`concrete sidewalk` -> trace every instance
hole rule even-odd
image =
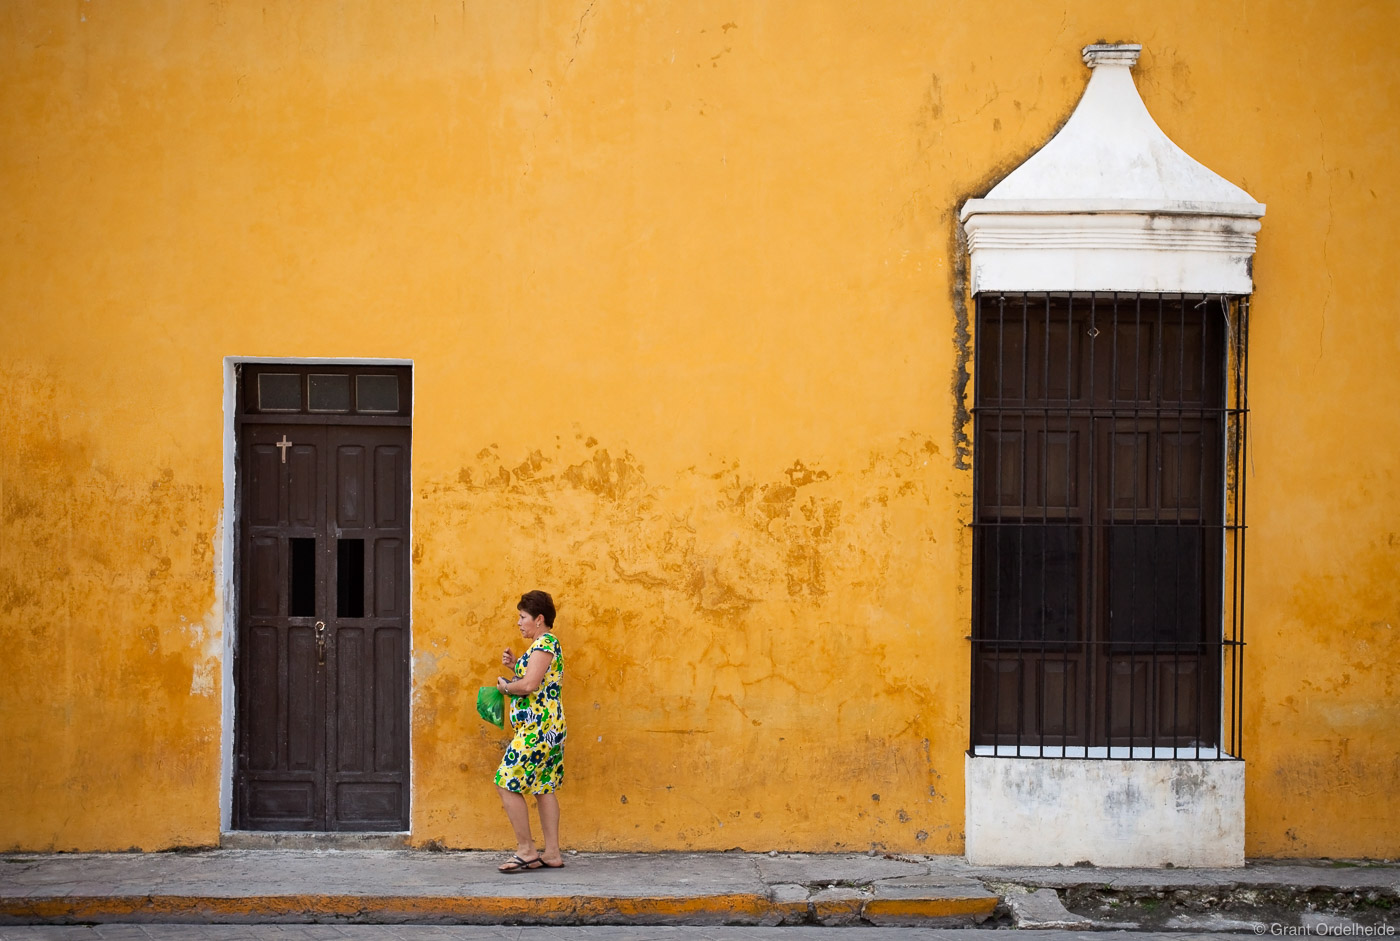
[[[591,925],[779,925],[970,926],[990,919],[1008,926],[1058,928],[1124,927],[1243,930],[1261,919],[1290,925],[1310,916],[1400,927],[1400,865],[1261,862],[1226,870],[1003,869],[970,866],[960,857],[719,853],[569,854],[565,868],[504,875],[495,869],[509,854],[391,850],[223,850],[142,854],[16,854],[0,856],[0,924],[151,923],[361,923]]]

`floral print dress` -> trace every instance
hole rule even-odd
[[[540,687],[528,695],[508,697],[509,718],[514,731],[514,736],[495,775],[496,786],[518,793],[543,794],[553,792],[563,781],[563,751],[566,729],[561,693],[563,664],[562,649],[558,640],[552,633],[546,633],[536,640],[514,665],[514,679],[525,676],[530,657],[538,653],[553,654],[553,659]]]

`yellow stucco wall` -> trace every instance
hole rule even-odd
[[[961,851],[968,684],[970,478],[964,456],[955,209],[1038,148],[1070,112],[1087,78],[1078,48],[1098,40],[1144,43],[1136,81],[1157,122],[1189,153],[1266,203],[1252,330],[1248,578],[1247,853],[1267,856],[1400,854],[1399,594],[1400,336],[1396,322],[1399,7],[1391,3],[1254,2],[886,3],[116,2],[72,0],[0,6],[0,512],[0,849],[147,849],[218,842],[224,684],[224,357],[401,357],[415,364],[413,842],[496,847],[510,838],[489,780],[503,737],[476,719],[471,700],[514,635],[514,597],[538,585],[560,598],[571,734],[563,836],[572,847]]]

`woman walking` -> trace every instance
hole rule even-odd
[[[508,697],[508,714],[515,734],[495,775],[495,783],[517,841],[516,855],[498,869],[508,874],[564,866],[559,845],[559,807],[555,791],[563,780],[563,746],[566,734],[562,695],[563,658],[560,643],[551,631],[556,611],[550,594],[537,590],[523,594],[517,606],[519,631],[530,647],[516,660],[508,647],[503,653],[502,665],[513,666],[512,678],[500,677],[496,686]],[[531,831],[526,794],[535,795],[545,845],[542,853],[537,851]]]

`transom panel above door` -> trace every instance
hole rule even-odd
[[[259,366],[245,365],[240,372],[237,441],[239,628],[235,665],[237,758],[234,825],[243,830],[405,830],[409,821],[408,731],[410,630],[408,600],[410,449],[410,375],[407,367]]]

